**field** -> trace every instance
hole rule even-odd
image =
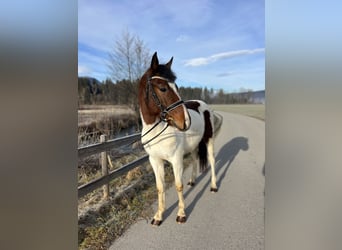
[[[139,118],[135,111],[127,106],[119,105],[84,105],[79,107],[78,114],[78,145],[82,146],[99,142],[99,138],[101,134],[106,134],[109,139],[119,135],[119,133],[126,129],[134,129],[139,127]]]
[[[233,104],[229,105],[225,104],[223,105],[210,105],[213,110],[240,114],[256,118],[264,121],[265,119],[265,105],[263,104]]]
[[[129,116],[135,116],[135,114],[133,110],[126,106],[116,105],[84,105],[79,108],[78,113],[78,126],[87,126],[91,124],[100,120],[105,120],[111,118],[115,119],[126,118]]]

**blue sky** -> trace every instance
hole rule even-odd
[[[172,68],[177,76],[177,81],[178,86],[204,87],[217,89],[221,88],[228,92],[238,91],[242,88],[256,90],[265,89],[265,10],[264,1],[254,0],[185,0],[134,0],[100,1],[78,0],[78,76],[93,76],[101,81],[111,77],[107,66],[108,54],[124,30],[136,35],[145,42],[151,53],[158,52],[159,62],[164,63],[174,56]]]

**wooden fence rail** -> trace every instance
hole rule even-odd
[[[125,174],[129,171],[138,166],[148,161],[148,155],[144,155],[136,160],[127,164],[120,168],[111,172],[107,175],[103,176],[79,187],[78,190],[78,198],[79,198],[100,187],[108,183],[115,178],[119,177]]]
[[[82,147],[78,149],[78,158],[81,158],[105,151],[115,148],[119,148],[120,147],[140,140],[141,133],[137,133],[135,134],[123,137],[116,139],[110,140],[103,142],[90,145]]]
[[[110,181],[127,173],[131,170],[140,165],[148,161],[148,156],[147,154],[125,165],[120,168],[108,173],[108,169],[103,169],[107,167],[107,158],[106,154],[101,154],[102,170],[103,176],[89,182],[78,187],[78,199],[98,188],[104,185],[104,198],[108,197],[109,189],[108,185]],[[95,154],[105,152],[110,150],[116,148],[131,144],[137,141],[140,141],[141,133],[137,133],[132,135],[127,136],[116,139],[106,141],[104,135],[102,138],[100,143],[95,144],[79,148],[78,151],[78,157],[81,158]],[[218,131],[220,129],[222,122],[222,117],[218,114],[215,113],[215,131]]]

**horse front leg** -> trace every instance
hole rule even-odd
[[[157,191],[158,191],[158,210],[154,216],[153,221],[152,219],[151,223],[153,226],[157,226],[161,225],[163,218],[163,214],[165,210],[165,186],[164,175],[165,177],[164,170],[164,164],[163,160],[158,158],[154,158],[150,156],[149,159],[153,169],[155,175]]]
[[[179,202],[178,207],[179,207],[177,215],[176,222],[180,224],[180,223],[184,223],[186,222],[185,205],[183,193],[183,185],[182,181],[183,167],[183,157],[181,157],[172,162],[173,169],[175,180],[175,186],[177,191]]]

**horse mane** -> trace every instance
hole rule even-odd
[[[176,78],[177,78],[174,72],[170,69],[164,64],[159,64],[156,70],[152,70],[151,75],[150,77],[155,76],[160,76],[166,78],[171,82],[175,82]]]

